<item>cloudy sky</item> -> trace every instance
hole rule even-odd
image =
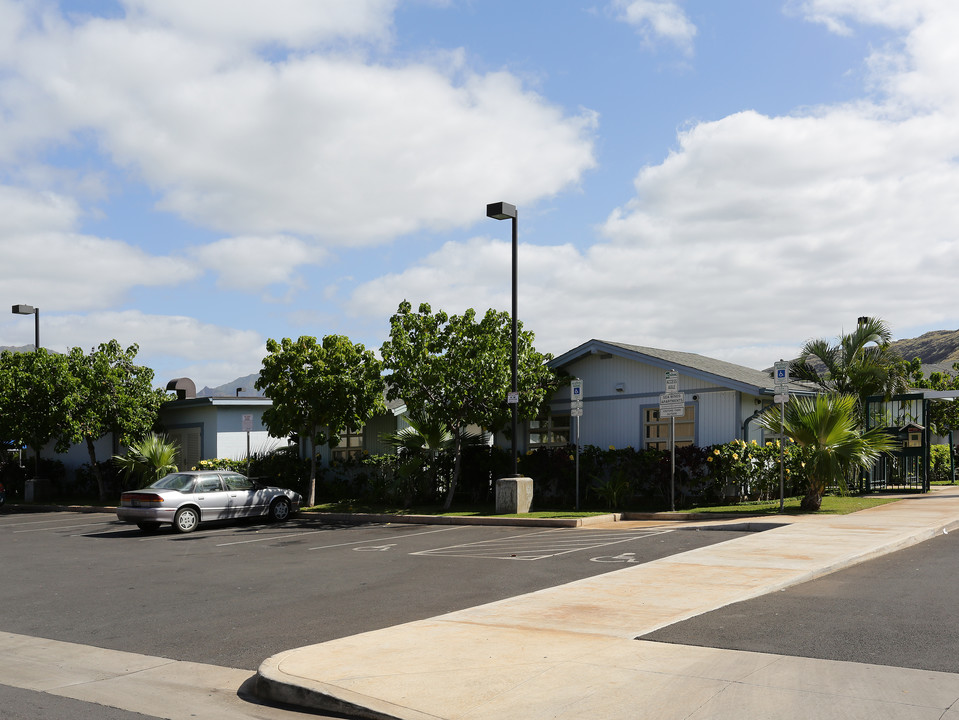
[[[266,339],[337,333],[378,349],[399,301],[426,302],[450,312],[510,308],[510,226],[485,217],[485,204],[504,200],[519,207],[519,316],[543,350],[557,355],[591,338],[696,352],[758,368],[795,353],[804,340],[851,329],[859,315],[883,316],[899,338],[959,327],[956,241],[959,228],[959,4],[953,0],[329,0],[0,0],[0,296],[41,308],[41,344],[57,351],[111,340],[140,344],[139,361],[155,369],[157,385],[183,375],[213,386],[259,370]],[[33,343],[32,318],[0,313],[0,346]]]

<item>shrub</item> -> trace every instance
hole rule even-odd
[[[930,448],[930,469],[929,478],[930,482],[952,482],[951,461],[950,445],[932,445]]]
[[[62,492],[68,496],[78,498],[99,498],[99,489],[93,468],[88,462],[75,469],[74,482],[70,485],[64,485]],[[121,478],[116,465],[111,459],[97,463],[106,493],[106,497],[110,498],[119,495],[121,491]]]

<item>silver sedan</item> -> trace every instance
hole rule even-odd
[[[164,524],[170,524],[180,533],[192,532],[200,522],[266,515],[271,521],[283,521],[301,508],[302,496],[291,490],[257,484],[245,476],[231,471],[189,471],[169,474],[144,489],[122,493],[117,513],[118,520],[137,524],[142,531],[154,531]]]

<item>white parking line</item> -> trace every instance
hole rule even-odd
[[[671,532],[672,528],[629,533],[621,531],[601,535],[569,534],[569,530],[551,530],[529,535],[514,536],[496,540],[488,540],[417,552],[411,554],[420,555],[516,560],[538,560],[565,554],[609,546]],[[553,539],[552,534],[565,533]]]
[[[298,537],[326,532],[330,532],[334,529],[327,528],[325,529],[278,535],[274,535],[241,540],[224,543],[218,543],[216,547],[223,547],[235,545],[247,544],[261,542],[265,542],[278,539],[283,539],[291,537]]]
[[[410,537],[444,532],[454,530],[463,529],[464,526],[454,526],[446,528],[407,534],[400,536],[391,536],[382,538],[370,539],[369,538],[353,542],[339,543],[331,545],[308,548],[311,550],[318,550],[355,545],[369,545],[373,543]],[[414,555],[422,553],[410,553]]]
[[[102,525],[113,524],[112,521],[101,521],[101,522],[72,525],[66,525],[38,528],[34,528],[23,530],[12,530],[14,534],[41,532],[53,532],[63,530],[67,530],[96,525]]]
[[[64,521],[71,521],[75,519],[79,516],[86,515],[81,513],[68,513],[70,514],[56,516],[52,517],[48,516],[41,520],[21,521],[17,518],[13,517],[4,518],[4,522],[0,522],[0,529],[13,528],[25,526],[42,524],[49,525]]]

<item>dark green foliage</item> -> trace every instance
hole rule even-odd
[[[449,508],[455,492],[462,464],[462,437],[468,426],[473,425],[495,431],[506,428],[512,413],[506,401],[511,382],[512,332],[510,314],[489,309],[480,319],[472,308],[460,316],[451,316],[441,310],[434,313],[429,304],[424,303],[414,312],[410,303],[404,300],[390,320],[390,338],[381,346],[384,367],[391,372],[387,379],[389,400],[402,398],[414,417],[428,417],[443,424],[453,436],[454,467],[444,505]],[[517,409],[520,418],[535,418],[540,408],[558,387],[559,380],[546,364],[552,357],[538,353],[533,346],[534,335],[520,328],[517,335],[518,383],[520,398]]]
[[[510,451],[502,448],[483,445],[464,446],[461,472],[456,491],[456,500],[473,504],[490,503],[495,502],[494,487],[495,480],[507,476],[511,471]],[[534,498],[538,496],[534,490]]]
[[[534,480],[533,498],[537,508],[575,507],[575,448],[571,446],[547,448],[536,448],[520,458],[519,469],[520,473]]]
[[[97,474],[88,462],[76,469],[73,482],[64,486],[63,495],[78,499],[94,499],[99,497],[101,482],[109,497],[117,497],[122,491],[130,488],[124,486],[123,479],[115,463],[111,459],[98,463],[99,480]]]
[[[263,412],[263,422],[276,438],[298,433],[309,440],[311,469],[305,494],[307,505],[313,504],[316,490],[316,453],[318,446],[324,443],[334,446],[339,442],[340,434],[349,427],[361,428],[372,416],[384,410],[381,364],[362,344],[354,344],[345,336],[327,335],[319,343],[315,337],[302,336],[296,341],[286,338],[279,342],[270,338],[267,342],[268,355],[263,359],[260,376],[255,385],[257,390],[263,390],[274,404]]]
[[[34,452],[34,474],[39,476],[40,451],[51,440],[57,440],[56,452],[65,452],[71,443],[69,439],[71,399],[75,393],[76,382],[71,376],[66,357],[41,348],[33,352],[22,353],[6,351],[0,354],[0,439],[29,446]]]
[[[97,482],[99,496],[102,501],[112,494],[104,478],[99,475],[100,464],[96,458],[95,441],[112,432],[119,444],[128,445],[143,441],[148,435],[157,418],[160,405],[171,397],[167,393],[152,386],[154,373],[152,369],[134,364],[139,347],[134,344],[124,350],[115,339],[85,354],[79,347],[72,348],[67,358],[69,372],[74,384],[74,391],[69,398],[69,424],[62,430],[71,443],[85,443],[90,460],[89,466]]]

